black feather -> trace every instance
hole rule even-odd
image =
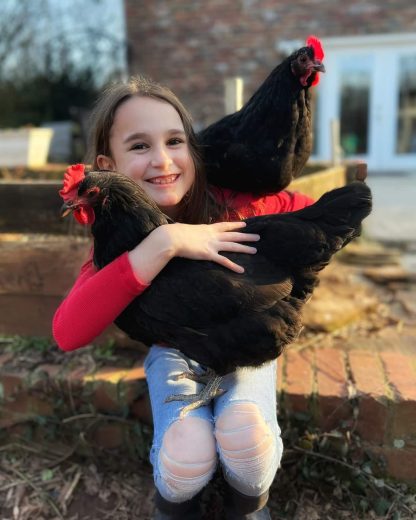
[[[301,172],[311,153],[312,146],[311,94],[309,89],[317,73],[313,71],[304,85],[300,80],[307,64],[314,64],[314,52],[312,47],[302,47],[277,66],[241,110],[219,120],[197,134],[209,183],[216,186],[229,188],[239,192],[250,192],[259,195],[281,191]],[[301,60],[306,59],[306,66]]]
[[[364,183],[355,183],[328,193],[312,206],[292,213],[261,216],[248,219],[244,233],[260,233],[261,239],[256,244],[258,254],[223,253],[246,269],[243,275],[235,273],[212,262],[173,258],[153,281],[150,287],[132,302],[114,322],[133,338],[150,345],[158,342],[177,348],[191,358],[222,375],[242,366],[256,366],[277,357],[286,345],[295,339],[301,329],[301,309],[318,282],[318,273],[330,260],[333,254],[360,232],[361,222],[371,211],[371,196],[369,188]],[[135,182],[125,176],[113,173],[91,172],[78,188],[80,196],[92,187],[99,187],[99,195],[91,202],[96,216],[92,229],[94,237],[94,260],[99,269],[126,251],[133,248],[157,226],[168,223],[166,218]]]

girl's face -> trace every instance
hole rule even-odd
[[[129,99],[117,109],[110,135],[110,143],[111,157],[99,155],[97,161],[99,168],[115,170],[134,179],[168,216],[175,218],[176,207],[191,187],[195,178],[195,168],[189,149],[183,125],[179,115],[173,106],[166,102],[152,98],[135,96]]]

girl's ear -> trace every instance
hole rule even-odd
[[[101,154],[97,156],[97,164],[100,170],[115,170],[115,166],[114,161],[109,157]]]

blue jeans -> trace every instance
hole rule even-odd
[[[254,403],[258,408],[264,421],[270,429],[273,446],[267,458],[267,466],[261,475],[260,482],[244,476],[250,474],[250,467],[237,473],[231,468],[224,456],[224,450],[219,449],[217,444],[218,457],[221,462],[224,476],[228,483],[242,493],[251,496],[259,496],[269,488],[279,467],[283,449],[283,445],[277,420],[276,403],[276,371],[277,363],[274,361],[257,368],[242,368],[224,377],[220,387],[225,393],[211,401],[210,405],[191,410],[186,417],[195,417],[203,419],[211,423],[214,431],[217,419],[227,408],[238,403]],[[159,457],[165,433],[174,422],[179,420],[180,411],[187,403],[180,401],[164,402],[168,396],[176,394],[193,394],[199,392],[203,385],[189,379],[176,380],[175,376],[191,369],[197,373],[204,373],[204,368],[175,349],[153,345],[146,357],[144,365],[148,383],[154,423],[154,435],[150,458],[154,471],[155,484],[162,496],[168,500],[179,502],[187,500],[199,491],[184,492],[182,497],[172,496],[172,492],[167,488]],[[256,464],[252,458],[248,463]],[[251,475],[260,474],[252,471]]]

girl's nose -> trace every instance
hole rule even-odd
[[[173,162],[167,150],[162,148],[158,148],[160,149],[154,149],[154,151],[151,162],[151,166],[157,168],[167,169]]]

